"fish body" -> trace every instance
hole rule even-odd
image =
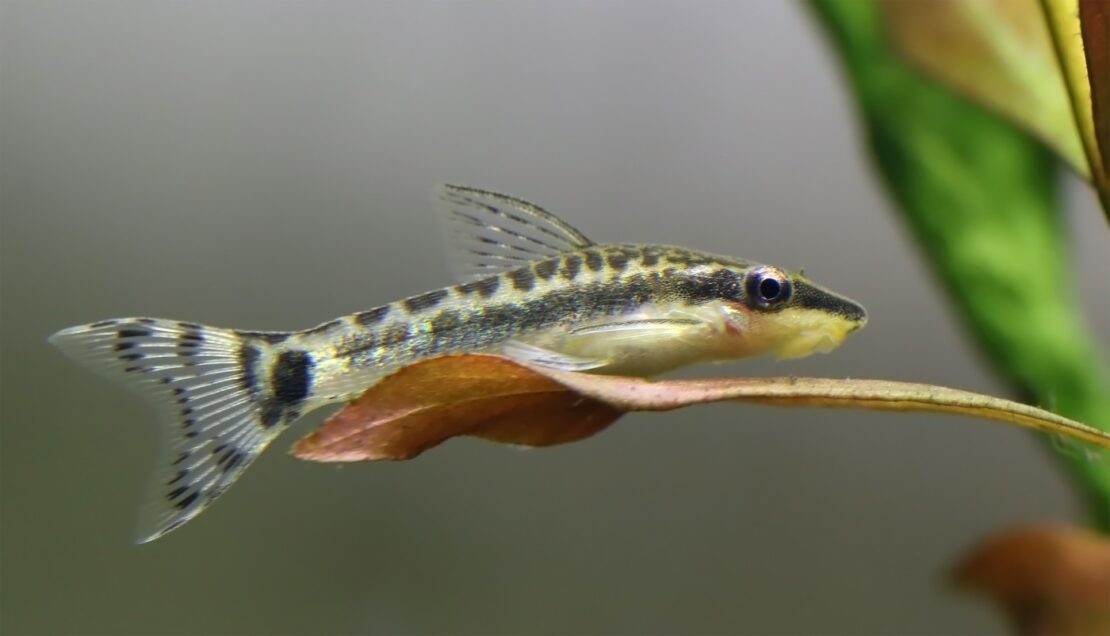
[[[444,185],[437,194],[459,283],[336,319],[300,332],[262,332],[215,328],[194,323],[152,318],[113,319],[61,330],[50,341],[80,361],[139,390],[154,402],[167,435],[140,528],[140,541],[156,539],[192,518],[221,494],[280,432],[309,410],[355,398],[384,375],[421,359],[463,352],[499,353],[529,364],[568,370],[648,376],[697,362],[727,360],[767,353],[789,358],[832,349],[867,320],[862,306],[798,276],[767,265],[670,246],[620,244],[598,245],[555,216],[523,200],[472,188]]]

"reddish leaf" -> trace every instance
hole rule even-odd
[[[478,355],[440,357],[406,367],[385,378],[294,446],[293,454],[301,459],[329,462],[411,458],[453,436],[468,435],[499,442],[535,446],[546,446],[575,441],[598,433],[622,415],[623,411],[578,395],[553,380],[501,357]]]
[[[1101,161],[1102,175],[1096,181],[1101,193],[1104,207],[1110,216],[1110,7],[1105,0],[1079,0],[1079,13],[1083,47],[1090,86],[1095,141]]]
[[[1110,634],[1110,542],[1104,537],[1089,531],[1063,526],[1032,526],[1009,531],[993,537],[977,548],[957,566],[953,576],[957,583],[983,593],[998,602],[1013,620],[1018,634],[1093,635]]]
[[[542,447],[579,440],[601,431],[627,411],[664,411],[691,405],[725,400],[754,402],[783,406],[812,406],[904,411],[931,411],[970,415],[1067,436],[1110,448],[1110,435],[1039,409],[1000,399],[937,386],[870,380],[840,380],[805,378],[734,378],[651,381],[638,378],[584,374],[530,368],[497,356],[470,354],[442,357],[415,363],[383,379],[293,447],[294,455],[302,459],[331,462],[410,458],[454,436],[468,435],[500,442]]]

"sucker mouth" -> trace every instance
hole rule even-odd
[[[862,328],[866,323],[866,316],[860,320],[851,320],[835,314],[808,328],[803,328],[787,338],[777,349],[774,353],[778,359],[787,359],[804,357],[814,353],[828,353],[840,346],[848,335]]]
[[[807,331],[796,336],[784,346],[780,348],[776,355],[777,359],[789,359],[807,356],[813,353],[827,353],[837,348],[849,332],[843,330],[840,335],[825,331]]]

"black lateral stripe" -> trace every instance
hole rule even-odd
[[[453,350],[462,343],[466,337],[467,333],[459,328],[463,325],[463,318],[461,312],[454,310],[444,310],[432,318],[429,323],[430,337],[427,353],[434,353]]]
[[[403,303],[406,310],[410,313],[417,313],[435,307],[447,296],[448,292],[446,289],[439,289],[406,299]]]
[[[344,339],[342,343],[336,348],[336,356],[349,357],[364,352],[373,350],[378,347],[378,341],[377,334],[371,331],[354,335]]]
[[[503,339],[531,329],[540,329],[557,323],[569,316],[600,315],[610,315],[632,309],[649,301],[664,289],[657,279],[637,275],[628,277],[617,284],[595,283],[572,289],[555,289],[521,303],[506,303],[484,307],[471,318],[466,331],[482,334],[491,334],[493,338]]]
[[[381,332],[378,346],[385,348],[393,347],[402,343],[409,339],[410,335],[410,325],[402,323],[393,325]]]
[[[430,322],[430,328],[433,333],[443,333],[458,328],[462,322],[461,313],[455,310],[444,310],[432,318]]]

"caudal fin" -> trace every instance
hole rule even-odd
[[[158,414],[163,437],[156,471],[139,521],[138,542],[146,542],[160,537],[192,519],[224,492],[244,471],[284,427],[277,426],[278,419],[288,422],[295,414],[273,412],[259,390],[259,365],[272,355],[270,348],[287,334],[249,334],[184,322],[147,318],[126,318],[67,328],[51,336],[50,342],[87,366],[136,390],[154,404]]]

